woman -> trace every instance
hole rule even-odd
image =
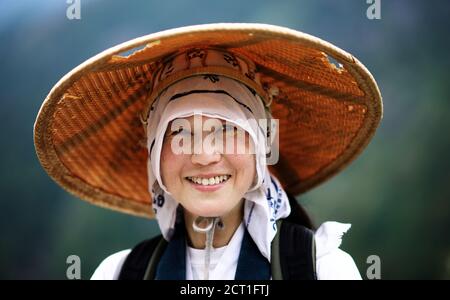
[[[210,24],[169,30],[133,40],[105,51],[76,68],[58,83],[44,102],[35,125],[35,141],[39,159],[51,176],[65,188],[90,202],[137,215],[156,216],[162,236],[142,243],[133,249],[119,252],[105,259],[93,274],[94,279],[361,279],[352,257],[338,248],[343,234],[351,225],[326,221],[315,233],[305,212],[287,192],[299,194],[319,184],[342,169],[367,145],[381,118],[381,97],[373,77],[353,56],[317,38],[285,28],[260,24]],[[146,46],[125,57],[116,54],[140,46]],[[330,56],[343,64],[338,68],[326,59]],[[145,125],[140,129],[138,119]],[[139,144],[147,146],[143,152]]]

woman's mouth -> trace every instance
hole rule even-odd
[[[231,177],[231,175],[227,174],[222,174],[224,175],[204,176],[194,176],[186,177],[186,181],[187,180],[192,184],[195,189],[202,191],[214,191],[222,187]]]

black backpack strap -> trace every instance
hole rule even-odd
[[[151,239],[143,241],[133,248],[127,257],[123,265],[118,280],[131,280],[154,279],[157,265],[162,254],[167,244],[167,243],[161,234]]]
[[[277,223],[279,229],[272,243],[271,255],[272,269],[272,278],[275,280],[316,280],[316,264],[315,251],[314,232],[311,230],[301,225],[284,220],[279,220]]]

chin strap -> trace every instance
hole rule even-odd
[[[205,256],[204,271],[204,280],[209,280],[209,270],[211,250],[213,246],[214,234],[216,226],[220,229],[224,229],[224,225],[220,217],[204,217],[198,216],[193,222],[192,227],[195,232],[204,233],[206,234],[205,250],[206,250]],[[205,227],[200,227],[199,224],[204,222],[205,220],[207,224]]]

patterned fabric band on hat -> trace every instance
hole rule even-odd
[[[273,88],[263,87],[260,81],[259,75],[253,62],[241,56],[232,53],[217,49],[209,49],[195,48],[184,52],[178,53],[164,60],[153,76],[151,93],[147,99],[147,103],[141,117],[142,122],[146,125],[146,121],[155,103],[155,101],[165,89],[179,81],[189,77],[201,75],[219,75],[233,79],[244,84],[261,98],[266,107],[269,108],[272,100]]]

